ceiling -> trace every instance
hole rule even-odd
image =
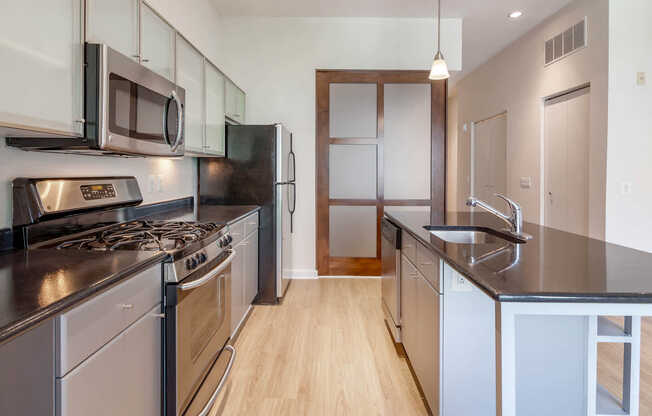
[[[463,18],[463,72],[454,73],[452,79],[453,84],[541,22],[573,0],[442,0],[442,18]],[[273,1],[249,0],[213,0],[221,16],[311,17],[433,17],[436,0],[277,0]],[[511,20],[506,16],[513,10],[520,10],[525,14],[517,20]]]

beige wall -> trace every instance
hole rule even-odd
[[[244,88],[247,94],[247,123],[264,123],[283,122],[293,131],[295,151],[297,156],[297,210],[295,214],[295,235],[293,250],[293,274],[298,277],[315,276],[315,84],[315,69],[429,69],[434,52],[435,34],[433,19],[350,18],[223,18],[224,54],[227,59],[224,68],[231,77]],[[445,19],[442,23],[442,49],[452,69],[461,68],[461,20]]]
[[[0,229],[12,226],[12,216],[11,181],[17,176],[40,177],[104,176],[128,175],[136,177],[142,190],[145,203],[152,203],[194,195],[196,187],[196,163],[194,158],[185,158],[181,160],[172,160],[161,158],[139,158],[131,159],[53,154],[33,152],[26,152],[6,147],[4,138],[0,137]],[[189,0],[181,2],[176,0],[148,0],[148,3],[194,44],[206,55],[219,64],[221,55],[219,48],[219,17],[216,10],[209,0]],[[161,191],[149,189],[150,175],[161,181]]]
[[[457,109],[449,109],[449,123],[457,125],[457,137],[450,135],[451,139],[457,139],[457,175],[456,188],[449,191],[455,194],[457,210],[465,210],[464,201],[470,193],[470,152],[471,126],[473,122],[507,111],[507,152],[508,195],[522,204],[526,221],[540,223],[541,214],[543,98],[587,83],[591,84],[591,115],[589,161],[589,232],[592,237],[604,238],[607,121],[608,75],[608,33],[609,11],[608,0],[577,0],[548,19],[467,76],[458,83],[452,92],[457,102]],[[548,67],[544,67],[544,41],[581,20],[584,16],[588,16],[588,47],[575,53]],[[520,189],[519,178],[532,177],[532,188]],[[453,174],[455,164],[449,164],[449,175]],[[465,123],[468,131],[462,130]]]
[[[650,215],[652,204],[652,84],[650,78],[652,71],[652,2],[648,0],[610,0],[610,8],[609,129],[609,145],[608,149],[606,211],[607,215],[606,236],[608,241],[652,252],[652,219]],[[647,81],[645,85],[637,85],[637,72],[647,72]],[[623,186],[630,184],[631,192],[623,192]]]

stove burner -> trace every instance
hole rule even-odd
[[[84,237],[66,241],[58,245],[57,249],[74,248],[80,250],[93,250],[97,251],[116,250],[145,250],[149,251],[170,250],[176,250],[184,248],[188,243],[202,239],[215,232],[219,231],[223,226],[213,223],[181,222],[153,221],[132,221],[114,226],[106,230]]]

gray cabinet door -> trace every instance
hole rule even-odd
[[[231,264],[231,333],[234,335],[245,311],[244,306],[244,281],[246,254],[247,245],[246,241],[242,241],[234,247],[236,254]]]
[[[0,345],[0,415],[24,416],[43,415],[54,415],[55,366],[54,361],[54,321],[50,319],[39,326]]]
[[[245,271],[246,275],[244,293],[245,291],[244,300],[246,307],[252,303],[258,292],[258,232],[256,231],[250,235],[247,240],[248,245],[246,247],[246,260]]]
[[[412,359],[413,366],[433,414],[439,414],[439,392],[440,346],[439,342],[440,316],[440,295],[429,285],[424,276],[419,275],[416,286],[418,331],[417,340],[418,344],[416,357]]]
[[[58,415],[65,416],[141,415],[146,416],[160,415],[161,393],[161,319],[154,315],[160,312],[161,306],[157,305],[124,331],[64,377],[57,380],[57,399]]]
[[[418,357],[418,342],[417,337],[418,333],[417,310],[417,283],[418,273],[412,264],[407,260],[405,256],[402,256],[401,273],[401,332],[402,342],[407,354],[411,361]]]
[[[3,65],[0,81],[0,126],[15,127],[44,132],[78,136],[82,136],[83,92],[83,83],[82,4],[82,0],[51,0],[47,1],[3,1],[0,7],[0,61]]]

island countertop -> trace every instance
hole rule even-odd
[[[444,220],[431,218],[430,212],[392,208],[386,208],[385,215],[389,220],[418,239],[422,244],[442,257],[444,261],[497,301],[506,302],[571,302],[594,303],[652,303],[652,254],[575,234],[565,232],[531,223],[524,223],[524,231],[534,237],[523,245],[504,242],[493,244],[457,244],[443,241],[425,229],[425,225],[443,225],[448,226],[475,225],[500,230],[506,227],[504,223],[489,213],[447,212]],[[473,261],[495,250],[499,250],[496,254],[481,261]]]

